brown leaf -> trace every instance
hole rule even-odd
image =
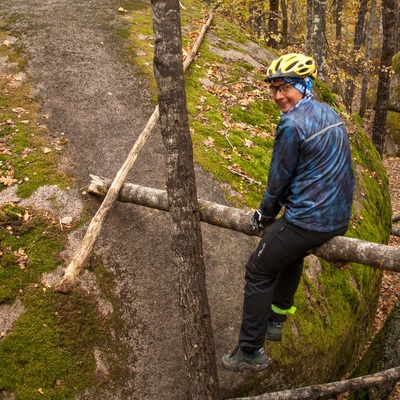
[[[19,182],[17,180],[13,178],[6,177],[2,176],[4,177],[0,177],[0,183],[2,183],[7,186],[12,186],[14,183]]]

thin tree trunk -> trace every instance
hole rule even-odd
[[[351,113],[352,109],[352,103],[354,95],[355,85],[355,80],[358,74],[357,67],[359,63],[358,61],[357,55],[361,47],[363,40],[363,36],[365,20],[365,16],[367,11],[367,6],[368,0],[361,0],[359,8],[357,21],[356,23],[354,40],[353,49],[351,60],[348,64],[348,78],[346,84],[346,90],[345,103],[347,108]]]
[[[397,33],[396,21],[397,17],[395,14],[397,10],[396,0],[382,0],[383,42],[378,84],[376,109],[374,118],[372,140],[379,154],[383,156],[385,150],[385,146],[387,131],[386,123],[387,115],[387,109],[389,100],[390,78],[392,59],[395,53]]]
[[[314,0],[307,0],[307,9],[306,30],[306,36],[305,51],[306,55],[312,56],[312,53],[314,45],[313,40],[313,23],[314,17],[313,19],[314,13]]]
[[[335,47],[336,51],[336,54],[340,55],[341,50],[342,32],[342,26],[343,28],[342,22],[343,4],[343,0],[337,0],[336,2],[335,17],[335,31],[336,43]]]
[[[297,0],[292,0],[291,5],[291,12],[289,30],[289,40],[290,44],[296,43],[295,36],[297,25]]]
[[[182,45],[179,0],[152,0],[154,41],[154,71],[157,84],[160,115],[160,123],[166,156],[166,184],[171,225],[171,247],[175,262],[179,296],[180,323],[185,360],[190,386],[189,398],[193,400],[204,400],[219,399],[219,388],[213,334],[205,280],[205,270],[199,208],[198,204],[194,169],[192,143],[187,108],[183,65],[182,60]]]
[[[366,111],[367,102],[368,84],[369,67],[369,63],[371,59],[372,43],[373,33],[373,29],[375,21],[375,12],[376,2],[375,0],[371,0],[370,13],[370,17],[367,30],[366,36],[365,53],[365,64],[363,76],[362,81],[362,85],[360,99],[360,104],[359,115],[364,118]]]
[[[318,72],[321,79],[325,81],[326,75],[326,51],[327,53],[325,37],[326,27],[326,0],[314,0],[314,7],[313,30],[313,50],[314,58],[316,62],[318,68]]]
[[[286,46],[288,42],[288,16],[286,0],[281,0],[280,3],[281,3],[282,17],[282,31],[281,44],[282,46]]]
[[[339,236],[318,247],[309,251],[309,253],[325,259],[339,266],[352,262],[390,271],[400,272],[400,249],[397,247],[373,243],[357,239]],[[210,224],[244,233],[250,236],[257,236],[261,237],[263,233],[252,229],[249,222],[253,212],[222,205],[199,199],[200,213],[200,220]],[[161,210],[168,211],[167,193],[162,190],[149,188],[129,183],[125,183],[120,192],[118,200],[124,202],[132,203]],[[88,189],[91,193],[104,196],[110,183],[110,180],[92,175],[92,181]]]
[[[279,0],[269,0],[270,12],[269,11],[268,26],[268,30],[269,34],[268,45],[274,49],[278,49],[279,27],[278,21],[279,11]]]

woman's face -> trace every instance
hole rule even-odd
[[[273,99],[279,107],[283,113],[287,112],[300,101],[303,97],[303,95],[289,83],[273,82],[270,87],[272,94]]]

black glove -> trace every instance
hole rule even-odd
[[[252,225],[253,230],[258,230],[256,231],[264,230],[264,229],[266,225],[265,225],[270,219],[263,216],[263,215],[260,210],[256,210],[250,222],[251,227]]]

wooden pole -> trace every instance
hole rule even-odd
[[[90,223],[87,231],[74,257],[67,267],[63,277],[55,286],[55,291],[62,293],[69,293],[72,289],[77,276],[89,257],[100,234],[103,225],[106,218],[111,211],[118,197],[119,192],[129,172],[132,168],[136,160],[138,155],[152,132],[155,125],[159,118],[159,109],[157,105],[145,128],[139,136],[124,163],[116,175],[102,203]],[[202,28],[201,32],[192,49],[184,61],[184,71],[188,67],[196,54],[204,37],[206,31],[212,22],[213,15],[211,11],[209,18]]]
[[[390,271],[400,272],[400,248],[342,236],[337,236],[320,246],[308,252],[337,265],[342,265],[352,262]],[[246,210],[238,209],[199,199],[200,217],[201,221],[224,228],[238,231],[250,236],[262,236],[262,232],[254,231],[249,224],[253,212]],[[125,183],[121,189],[118,197],[118,201],[136,204],[165,211],[169,211],[166,191],[142,186],[129,183]],[[91,193],[104,196],[110,184],[111,180],[92,175],[92,180],[88,190]]]

